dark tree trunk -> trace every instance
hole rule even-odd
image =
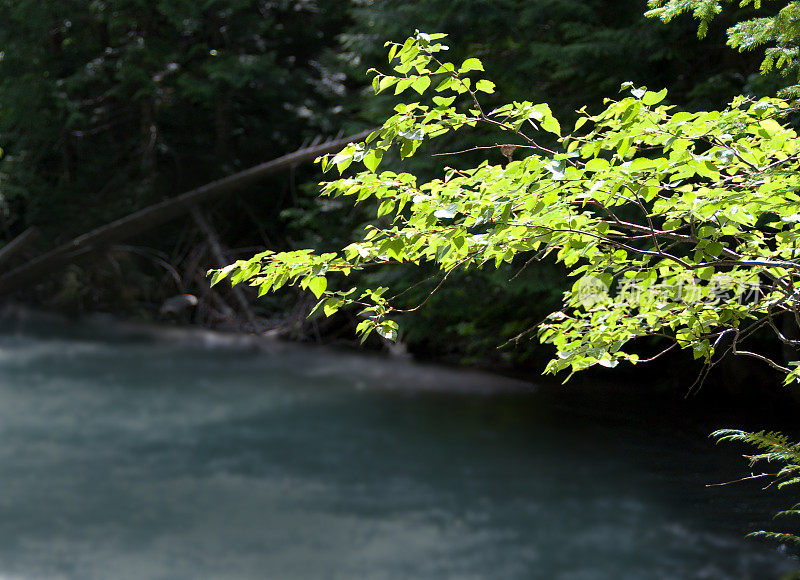
[[[37,229],[33,227],[29,227],[25,231],[2,247],[0,250],[0,265],[10,260],[22,250],[30,245],[31,242],[35,240],[39,233]]]
[[[218,180],[165,201],[150,206],[79,236],[15,269],[0,276],[0,296],[22,289],[73,262],[103,250],[111,244],[119,242],[190,212],[192,207],[223,196],[253,184],[268,176],[310,161],[321,155],[339,150],[351,142],[363,139],[371,131],[305,148]]]

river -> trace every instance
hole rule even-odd
[[[310,347],[254,344],[208,334],[109,332],[107,325],[6,324],[0,342],[0,579],[411,579],[488,578],[549,580],[772,579],[797,566],[777,545],[742,538],[754,526],[768,525],[769,511],[793,503],[788,496],[779,504],[752,485],[706,486],[744,474],[739,451],[717,448],[706,438],[707,428],[609,397],[561,397],[554,391],[495,377]]]

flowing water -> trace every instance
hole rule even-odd
[[[310,579],[343,578],[609,580],[642,579],[771,579],[797,564],[775,545],[742,538],[745,532],[765,523],[774,501],[752,486],[705,487],[709,484],[743,475],[739,454],[713,447],[703,429],[664,418],[657,410],[621,409],[612,397],[570,400],[508,380],[314,348],[278,345],[261,348],[223,344],[205,334],[188,341],[168,333],[159,338],[114,338],[96,327],[77,331],[6,332],[0,344],[0,579]]]

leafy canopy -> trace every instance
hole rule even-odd
[[[319,300],[317,307],[327,316],[346,306],[357,305],[363,318],[357,329],[364,337],[374,330],[390,340],[397,336],[397,309],[385,288],[364,288],[346,283],[356,271],[393,263],[433,264],[440,270],[442,284],[455,269],[479,269],[513,262],[519,256],[526,264],[550,255],[566,266],[575,283],[564,295],[564,309],[551,315],[538,329],[539,339],[557,348],[547,372],[578,371],[594,365],[613,367],[620,361],[639,362],[640,356],[625,346],[638,337],[661,336],[711,365],[718,355],[730,352],[762,359],[797,381],[799,368],[784,366],[742,346],[757,329],[771,326],[782,339],[774,319],[786,311],[797,318],[794,284],[800,266],[797,260],[800,138],[779,122],[790,106],[783,100],[736,98],[725,111],[682,113],[665,103],[666,93],[627,86],[631,96],[609,101],[605,110],[593,116],[582,109],[573,131],[565,133],[547,105],[518,100],[487,111],[481,106],[481,94],[495,90],[477,58],[455,64],[442,59],[444,35],[418,33],[401,44],[388,43],[392,75],[374,71],[374,91],[413,95],[415,99],[398,104],[381,128],[335,155],[319,159],[323,169],[343,174],[354,164],[363,170],[322,185],[322,195],[377,201],[376,220],[366,228],[362,239],[335,253],[318,254],[311,250],[259,254],[215,272],[213,281],[248,282],[263,294],[289,284],[310,290]],[[473,167],[451,167],[439,178],[420,184],[413,174],[378,169],[390,150],[403,158],[414,156],[425,142],[459,130],[466,145],[471,130],[495,133],[494,158],[509,157],[502,165],[486,160]]]

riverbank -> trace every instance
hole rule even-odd
[[[356,343],[321,344],[292,342],[273,334],[256,335],[249,333],[208,329],[190,325],[165,324],[121,319],[108,314],[92,313],[72,317],[8,303],[0,309],[0,327],[7,333],[23,333],[39,337],[62,336],[99,338],[111,342],[141,342],[208,350],[283,356],[301,349],[312,358],[320,357],[334,362],[339,373],[357,372],[366,373],[372,382],[386,389],[413,392],[457,392],[491,394],[539,392],[576,407],[601,408],[616,416],[641,415],[643,409],[653,409],[654,413],[670,417],[684,417],[691,423],[738,427],[756,430],[775,429],[795,433],[797,404],[787,391],[754,382],[746,375],[731,383],[729,374],[713,375],[701,389],[687,397],[688,390],[701,368],[679,354],[658,364],[609,370],[599,369],[578,374],[565,384],[558,378],[540,375],[540,369],[529,366],[466,366],[435,359],[417,361],[408,355],[360,349]],[[749,381],[750,389],[740,389],[736,384]],[[374,365],[363,365],[368,360],[375,361]]]
[[[409,357],[400,357],[385,353],[358,350],[352,347],[307,343],[300,345],[269,334],[257,335],[239,332],[213,330],[191,326],[179,326],[118,319],[106,314],[90,314],[75,318],[14,305],[0,309],[0,326],[7,332],[28,334],[41,337],[63,336],[80,337],[85,336],[112,342],[143,341],[187,348],[259,354],[279,357],[302,350],[311,358],[335,360],[337,372],[346,374],[349,368],[357,369],[375,384],[390,390],[479,393],[485,394],[522,393],[538,387],[533,382],[487,371],[426,362],[415,362]],[[372,360],[380,364],[364,365],[365,360]]]

